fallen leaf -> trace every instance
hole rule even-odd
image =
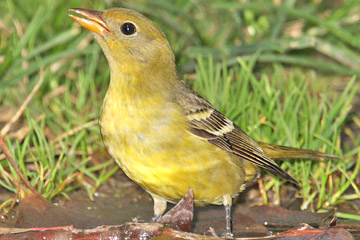
[[[321,240],[353,240],[353,236],[346,230],[341,228],[330,228],[316,229],[307,224],[304,224],[300,227],[295,229],[291,229],[282,233],[278,235],[276,239],[279,240],[308,240],[312,239]]]
[[[190,232],[192,224],[193,216],[193,211],[194,199],[193,190],[190,188],[189,190],[181,201],[179,201],[177,205],[170,210],[163,216],[158,219],[157,222],[162,223],[172,223],[179,229],[186,232]]]

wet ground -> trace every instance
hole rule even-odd
[[[0,227],[13,227],[15,223],[17,227],[49,227],[61,223],[64,225],[69,225],[69,220],[77,228],[92,228],[99,225],[118,225],[127,222],[149,222],[153,216],[153,203],[151,197],[138,186],[130,180],[120,171],[98,190],[93,201],[91,201],[87,193],[81,190],[75,192],[70,195],[70,200],[59,198],[55,200],[56,204],[65,207],[71,211],[63,217],[64,211],[51,208],[45,209],[37,199],[28,199],[28,202],[24,201],[20,204],[20,211],[21,213],[16,222],[16,213],[19,209],[18,206],[5,221],[3,221]],[[281,232],[299,226],[300,223],[307,223],[315,227],[327,226],[331,218],[331,212],[321,214],[302,211],[297,211],[299,205],[295,198],[290,196],[295,196],[290,192],[296,192],[291,185],[288,186],[289,190],[283,203],[289,210],[283,208],[267,206],[261,206],[260,195],[255,185],[242,194],[233,208],[233,231],[236,237],[252,237],[267,236],[277,232]],[[194,212],[194,219],[192,228],[192,232],[202,234],[208,231],[211,226],[219,236],[225,232],[225,212],[223,206],[207,206],[205,207],[195,207]],[[337,225],[355,225],[360,226],[360,222],[339,220]],[[360,236],[360,230],[355,231],[350,231],[355,238]],[[7,192],[0,192],[0,196],[5,198],[11,196]],[[38,210],[33,211],[34,204],[37,205]],[[168,209],[172,208],[173,204],[169,204]],[[355,202],[360,208],[359,201]]]

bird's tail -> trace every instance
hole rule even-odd
[[[311,150],[295,148],[282,146],[271,144],[260,142],[258,142],[258,143],[265,153],[266,155],[272,159],[312,159],[316,160],[325,159],[339,159],[338,157],[332,154],[329,154]]]

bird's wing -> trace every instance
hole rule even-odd
[[[298,182],[266,155],[256,141],[253,140],[234,123],[218,111],[208,102],[195,92],[183,85],[178,93],[183,95],[177,99],[180,105],[184,108],[185,114],[189,121],[190,125],[190,132],[197,136],[205,139],[209,142],[222,149],[254,164],[268,171],[274,175],[281,177],[298,185]]]

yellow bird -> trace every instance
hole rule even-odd
[[[332,155],[311,151],[260,143],[253,140],[236,125],[195,92],[190,89],[179,79],[176,70],[174,54],[165,36],[156,24],[137,12],[121,8],[113,8],[102,12],[83,9],[69,9],[83,17],[68,15],[82,26],[94,33],[95,38],[103,50],[109,64],[111,72],[110,83],[103,104],[99,120],[101,132],[106,148],[128,177],[143,187],[154,199],[154,220],[163,214],[166,209],[167,202],[175,203],[181,199],[191,187],[194,192],[194,201],[196,205],[215,204],[224,204],[226,211],[226,226],[227,236],[232,236],[230,208],[234,197],[243,189],[245,183],[253,180],[258,174],[258,166],[297,185],[297,181],[275,163],[271,158],[308,158],[335,157]]]

